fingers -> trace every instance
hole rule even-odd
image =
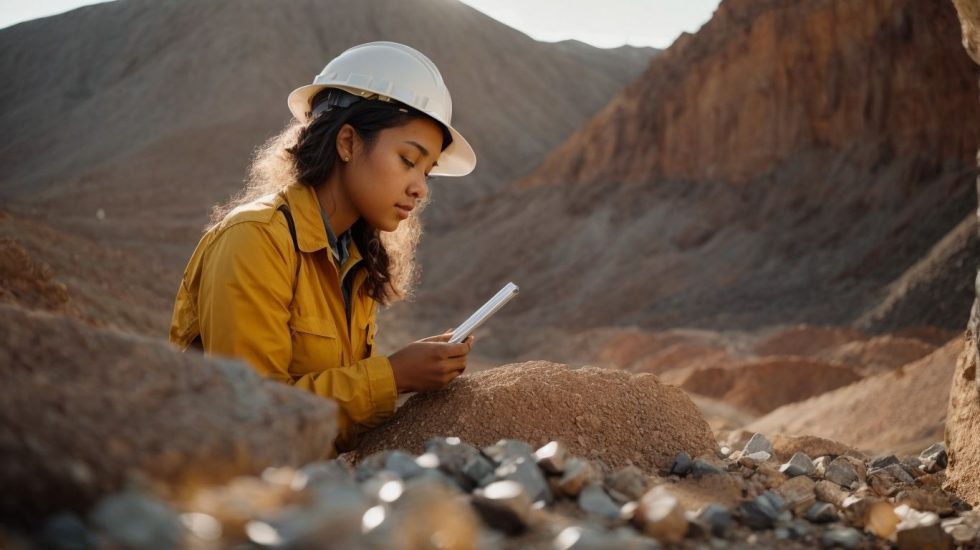
[[[450,331],[450,333],[445,333],[440,335],[432,336],[419,340],[420,342],[433,343],[437,342],[440,343],[444,343],[448,342],[452,335]]]

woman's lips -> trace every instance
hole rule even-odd
[[[400,216],[404,219],[409,217],[411,213],[412,209],[411,207],[407,207],[402,205],[396,205],[396,209],[398,210]]]

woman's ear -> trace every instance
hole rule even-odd
[[[350,124],[344,124],[338,132],[336,142],[337,153],[340,159],[346,162],[350,160],[353,156],[354,150],[354,144],[357,139],[357,136],[356,132]]]

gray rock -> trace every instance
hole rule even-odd
[[[361,525],[363,516],[372,504],[357,483],[352,478],[348,480],[322,481],[316,484],[309,493],[310,501],[303,506],[292,506],[285,508],[280,516],[270,523],[286,547],[297,548],[308,548],[320,546],[317,541],[329,540],[334,547],[347,547],[355,544],[361,536]],[[417,482],[421,478],[417,476],[412,482]]]
[[[535,463],[534,451],[529,444],[522,441],[507,439],[502,439],[496,443],[483,449],[484,454],[499,465],[508,460],[515,460],[522,457],[527,459]]]
[[[408,480],[423,473],[425,469],[417,463],[414,457],[402,451],[396,450],[389,454],[385,462],[385,469],[393,472],[400,476],[403,480]]]
[[[610,497],[599,483],[592,482],[586,485],[578,495],[578,504],[581,509],[586,512],[597,515],[609,520],[616,520],[620,518],[620,508]]]
[[[328,461],[322,461],[312,462],[303,466],[299,471],[298,475],[305,476],[306,480],[305,487],[314,486],[320,484],[329,484],[343,481],[350,482],[355,479],[355,474],[351,467],[345,463],[338,460],[330,460]]]
[[[425,443],[425,452],[434,454],[438,460],[438,469],[455,481],[464,491],[470,491],[480,483],[493,469],[493,464],[475,447],[461,441],[455,437],[435,437]],[[531,448],[524,443],[525,448]]]
[[[847,527],[836,527],[828,530],[821,534],[820,539],[821,546],[827,548],[841,548],[850,549],[857,548],[861,545],[863,538],[861,532],[853,528]]]
[[[890,465],[899,465],[900,463],[897,457],[893,454],[887,455],[878,457],[873,460],[869,463],[869,470],[878,469],[882,469]]]
[[[176,511],[164,502],[149,496],[132,492],[127,492],[109,496],[100,501],[91,514],[90,521],[108,540],[117,545],[127,548],[137,548],[149,550],[168,550],[180,548],[184,530]]]
[[[845,459],[839,457],[828,464],[824,478],[845,488],[850,488],[859,481],[859,477],[853,465]]]
[[[495,482],[481,489],[474,490],[472,504],[486,524],[492,528],[510,535],[518,535],[527,529],[532,507],[532,501],[522,485],[517,482],[508,480]]]
[[[736,509],[736,515],[741,523],[755,530],[772,528],[780,517],[785,504],[782,498],[774,493],[767,491],[753,499],[742,501]]]
[[[515,458],[509,458],[494,470],[494,476],[498,481],[509,480],[521,483],[532,502],[543,501],[550,504],[554,499],[547,481],[542,472],[537,466],[533,459],[526,456],[519,456]]]
[[[724,538],[732,526],[732,513],[725,507],[719,504],[712,503],[702,508],[696,517],[697,521],[705,525],[714,536]]]
[[[927,472],[934,473],[946,468],[947,466],[947,454],[944,442],[939,442],[932,445],[920,453],[919,458],[922,462]]]
[[[692,460],[689,454],[682,451],[675,456],[670,469],[670,474],[675,474],[680,476],[684,476],[691,472],[692,466]]]
[[[691,473],[696,479],[700,478],[705,475],[712,474],[721,474],[723,471],[707,461],[700,459],[695,459],[692,464]]]
[[[40,537],[40,546],[45,549],[56,550],[87,550],[96,548],[96,541],[81,518],[71,513],[61,513],[52,517],[45,522]]]
[[[813,523],[830,523],[838,520],[839,518],[837,510],[833,504],[826,502],[819,501],[811,505],[805,514],[805,519]]]
[[[815,474],[815,467],[811,459],[805,453],[797,452],[791,457],[789,461],[784,464],[780,467],[779,471],[785,474],[789,477],[794,477],[802,475],[809,476]]]
[[[559,481],[559,487],[562,493],[568,496],[577,496],[586,484],[597,477],[596,473],[588,461],[577,457],[573,457],[567,461],[565,470]]]
[[[757,452],[763,451],[773,455],[774,451],[772,444],[765,436],[760,433],[755,433],[745,445],[742,451],[742,456],[750,455]]]

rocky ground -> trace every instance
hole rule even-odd
[[[572,455],[556,440],[536,449],[518,440],[504,440],[480,449],[451,436],[430,439],[419,456],[396,450],[377,452],[352,465],[343,460],[318,461],[299,468],[268,469],[259,476],[244,476],[200,492],[186,501],[165,501],[136,487],[104,497],[87,516],[62,514],[51,517],[32,540],[10,536],[0,540],[8,547],[87,548],[472,548],[706,548],[739,547],[808,548],[980,548],[980,512],[941,490],[947,461],[943,443],[934,444],[916,456],[889,455],[870,458],[833,442],[812,438],[780,439],[774,444],[757,433],[740,450],[719,447],[718,452],[695,457],[679,452],[668,468],[649,475],[633,465],[614,470],[600,461]],[[829,447],[843,454],[824,454]]]

